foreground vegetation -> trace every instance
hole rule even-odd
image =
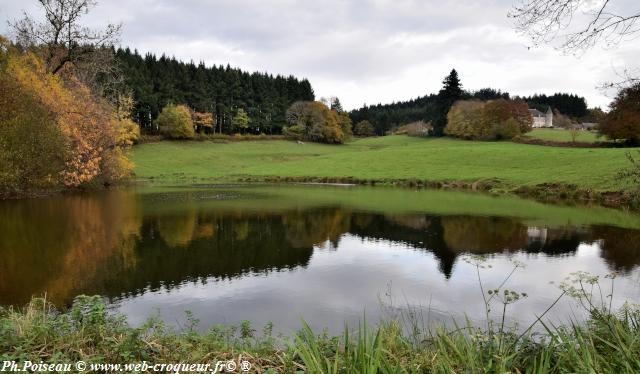
[[[615,148],[581,149],[537,146],[507,142],[475,142],[442,138],[415,138],[403,136],[387,136],[388,137],[360,139],[342,146],[315,144],[298,144],[289,141],[239,142],[225,144],[210,142],[162,142],[146,144],[135,147],[131,156],[134,163],[136,177],[163,183],[191,184],[206,181],[229,182],[248,177],[334,177],[383,180],[413,179],[435,181],[461,181],[470,182],[491,180],[501,188],[509,189],[546,183],[572,184],[582,188],[602,190],[621,190],[628,187],[627,182],[616,178],[618,171],[629,166],[625,154],[628,150]]]
[[[485,329],[467,325],[450,331],[440,328],[434,331],[419,330],[413,322],[408,328],[402,319],[385,322],[374,328],[364,323],[355,330],[346,328],[342,336],[317,335],[304,322],[302,329],[292,337],[274,337],[269,324],[258,334],[247,321],[238,327],[215,326],[204,332],[198,332],[198,321],[187,312],[187,322],[179,331],[169,328],[158,319],[149,319],[142,327],[130,327],[124,317],[109,315],[101,297],[78,296],[69,311],[57,311],[43,299],[34,299],[22,310],[0,309],[0,361],[10,360],[55,363],[71,363],[81,360],[88,363],[137,363],[143,361],[155,363],[214,363],[218,360],[248,360],[256,372],[364,373],[431,372],[510,372],[533,373],[564,372],[630,373],[640,371],[640,310],[627,306],[615,314],[604,305],[595,306],[589,296],[582,299],[592,313],[587,323],[568,326],[554,326],[539,322],[545,333],[537,335],[526,329],[520,333],[506,328],[503,322],[489,323]],[[493,295],[505,308],[525,295],[504,289],[487,292],[487,307]],[[574,288],[564,290],[578,293],[585,288]],[[581,277],[586,285],[593,278]]]

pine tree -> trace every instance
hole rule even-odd
[[[238,107],[245,109],[254,132],[263,131],[272,134],[280,133],[285,122],[284,115],[287,108],[295,101],[313,101],[315,97],[311,86],[307,79],[299,80],[292,76],[274,75],[256,72],[251,73],[226,65],[208,67],[201,63],[190,62],[185,63],[163,55],[158,58],[152,54],[141,56],[136,52],[127,48],[115,50],[119,64],[122,68],[127,85],[131,88],[136,103],[131,117],[147,132],[158,132],[157,127],[152,123],[166,104],[185,104],[196,112],[212,114],[215,127],[203,129],[207,132],[221,132],[230,133],[233,129],[233,117]]]
[[[438,108],[436,117],[432,124],[433,126],[433,136],[443,136],[447,121],[447,114],[453,104],[463,98],[463,92],[458,75],[457,70],[453,69],[443,81],[443,88],[438,92],[437,101]]]
[[[335,97],[331,98],[331,107],[330,109],[334,110],[339,113],[343,112],[344,111],[342,106],[338,97]]]

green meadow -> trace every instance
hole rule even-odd
[[[535,129],[525,135],[528,137],[547,141],[566,142],[573,142],[571,131],[563,129],[556,129],[541,128]],[[576,140],[574,141],[584,143],[591,143],[607,141],[607,137],[598,137],[598,133],[584,130],[577,131]]]
[[[569,184],[601,191],[626,189],[629,185],[615,177],[620,170],[629,166],[625,154],[630,150],[622,148],[576,148],[552,147],[504,142],[480,142],[441,138],[419,138],[403,136],[387,136],[383,137],[359,139],[343,145],[330,145],[311,143],[298,144],[292,141],[281,140],[221,143],[209,141],[194,142],[166,141],[139,145],[133,149],[131,157],[135,165],[136,178],[163,184],[189,184],[205,182],[231,182],[247,177],[326,177],[385,180],[414,179],[433,181],[458,181],[469,182],[494,179],[509,187],[529,186],[548,182]]]

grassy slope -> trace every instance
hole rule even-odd
[[[528,137],[535,138],[548,141],[567,142],[572,142],[571,132],[569,130],[559,129],[533,129],[532,131],[526,134]],[[579,131],[576,140],[577,142],[590,143],[594,143],[598,141],[605,141],[608,140],[604,137],[597,138],[597,133],[588,131]]]
[[[437,139],[412,138],[402,135],[358,140],[342,146],[307,143],[302,145],[287,141],[242,142],[224,144],[209,142],[163,142],[140,145],[134,149],[132,157],[136,166],[135,171],[138,178],[152,178],[165,182],[183,182],[190,183],[196,180],[231,181],[243,176],[303,176],[352,177],[360,179],[418,179],[434,181],[472,181],[489,178],[497,178],[506,183],[515,186],[554,182],[568,183],[599,189],[619,189],[623,187],[614,177],[618,170],[627,166],[624,149],[605,148],[599,149],[588,149],[553,147],[519,144],[508,142],[473,142],[445,138]]]

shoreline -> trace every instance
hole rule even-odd
[[[185,186],[218,185],[238,184],[242,185],[261,184],[277,185],[282,184],[345,186],[379,186],[418,189],[451,190],[457,190],[486,193],[496,196],[515,196],[543,203],[552,203],[572,206],[577,205],[589,206],[594,205],[602,207],[634,211],[640,211],[640,197],[628,190],[608,191],[600,191],[571,184],[555,183],[543,183],[530,186],[512,186],[495,179],[483,179],[472,182],[468,181],[435,181],[412,178],[408,179],[362,179],[351,177],[326,177],[312,176],[304,177],[282,176],[245,176],[235,178],[206,182],[202,180],[193,180],[193,184],[182,180],[176,182],[165,180],[158,182],[156,178],[134,178],[115,185],[87,188],[80,188],[68,190],[60,189],[45,191],[35,191],[18,194],[8,194],[0,195],[0,201],[7,200],[38,199],[61,195],[108,190],[113,188],[130,187],[149,184],[158,186],[167,185]]]
[[[236,180],[243,183],[281,183],[321,185],[355,186],[359,185],[376,186],[388,186],[404,188],[432,189],[441,190],[460,190],[489,193],[496,196],[505,196],[512,195],[545,203],[559,203],[571,205],[589,205],[593,204],[604,207],[637,211],[640,207],[637,199],[631,191],[599,191],[570,184],[554,183],[546,183],[529,186],[520,186],[514,187],[503,183],[496,179],[480,180],[472,182],[464,181],[436,181],[413,179],[361,179],[350,177],[290,177],[268,176],[266,177],[241,177]]]

